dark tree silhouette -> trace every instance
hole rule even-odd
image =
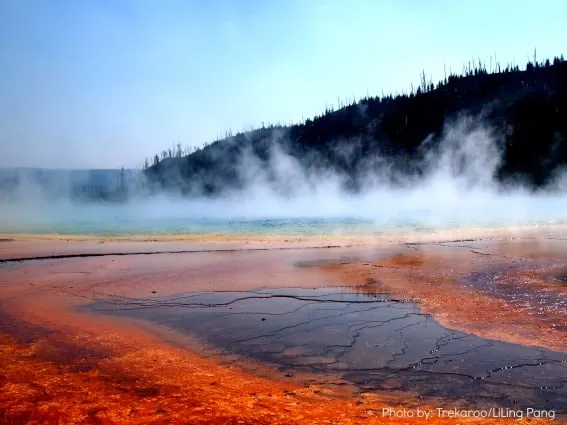
[[[562,56],[539,63],[535,53],[523,72],[514,63],[503,66],[495,60],[490,62],[490,73],[481,59],[474,59],[464,67],[462,76],[450,72],[436,86],[422,71],[419,86],[408,94],[366,97],[348,104],[338,99],[339,109],[327,105],[324,113],[299,124],[286,126],[263,123],[259,129],[234,134],[228,130],[225,138],[206,144],[184,156],[162,154],[162,162],[156,155],[152,166],[145,171],[152,185],[188,193],[217,194],[242,187],[243,179],[237,164],[240,158],[251,152],[266,167],[270,157],[270,150],[276,143],[306,169],[331,170],[345,177],[347,189],[356,190],[360,187],[362,176],[368,173],[368,157],[379,155],[390,163],[393,175],[420,176],[423,172],[423,141],[427,139],[429,148],[435,148],[442,136],[444,122],[462,114],[481,115],[500,137],[503,151],[503,161],[496,177],[502,182],[519,179],[536,189],[549,182],[555,168],[567,164],[567,65]]]

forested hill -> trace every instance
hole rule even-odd
[[[555,168],[567,163],[567,64],[562,57],[543,63],[528,63],[524,70],[512,65],[490,74],[482,64],[467,68],[463,75],[452,75],[435,85],[423,78],[420,87],[409,95],[368,97],[334,111],[330,110],[299,125],[267,127],[226,137],[187,155],[177,152],[156,156],[145,172],[153,186],[193,194],[215,195],[242,188],[260,171],[275,186],[289,184],[278,173],[278,157],[290,160],[307,174],[331,172],[340,177],[344,188],[357,191],[370,172],[382,173],[386,168],[392,180],[400,176],[415,177],[426,171],[424,158],[442,139],[445,125],[460,116],[480,117],[493,130],[502,152],[502,159],[495,176],[496,181],[520,181],[535,189],[548,183]]]

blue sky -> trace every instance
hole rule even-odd
[[[166,0],[162,1],[146,0],[0,0],[0,166],[34,166],[70,168],[140,166],[144,158],[178,141],[185,145],[202,144],[231,128],[233,132],[271,122],[296,122],[316,114],[340,99],[400,91],[418,84],[422,69],[435,80],[443,78],[444,68],[459,71],[472,57],[487,61],[495,54],[502,64],[514,61],[522,67],[536,48],[539,59],[567,53],[566,1],[521,1],[315,0]]]

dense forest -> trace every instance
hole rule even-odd
[[[546,186],[556,168],[567,163],[567,63],[562,56],[544,62],[530,61],[524,69],[511,65],[504,67],[491,63],[489,68],[479,60],[465,66],[461,75],[449,75],[435,85],[422,74],[420,85],[409,93],[395,96],[367,97],[325,112],[300,124],[287,126],[273,125],[225,137],[191,152],[183,151],[180,146],[163,152],[145,163],[144,171],[152,188],[179,191],[184,194],[203,194],[211,196],[243,188],[250,177],[245,171],[250,160],[268,176],[272,173],[274,151],[282,152],[310,173],[332,172],[340,176],[344,189],[356,191],[361,188],[363,177],[386,166],[393,184],[400,175],[406,182],[427,172],[424,157],[438,145],[447,122],[463,115],[477,117],[490,126],[497,138],[503,156],[495,176],[497,182],[518,181],[534,189]],[[279,184],[274,176],[274,185]]]

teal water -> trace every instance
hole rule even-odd
[[[306,236],[329,235],[380,235],[414,233],[426,233],[459,228],[496,228],[514,226],[534,226],[566,223],[563,208],[548,208],[540,205],[536,208],[511,209],[502,207],[459,210],[450,208],[439,211],[431,209],[401,209],[391,205],[380,208],[361,208],[357,216],[353,210],[347,215],[335,210],[327,216],[322,215],[325,210],[309,215],[297,209],[282,210],[279,214],[258,212],[257,214],[244,214],[233,205],[218,205],[207,210],[190,204],[89,205],[53,205],[1,206],[0,233],[77,234],[100,236],[141,235],[184,235],[217,233],[231,235],[290,235]]]

